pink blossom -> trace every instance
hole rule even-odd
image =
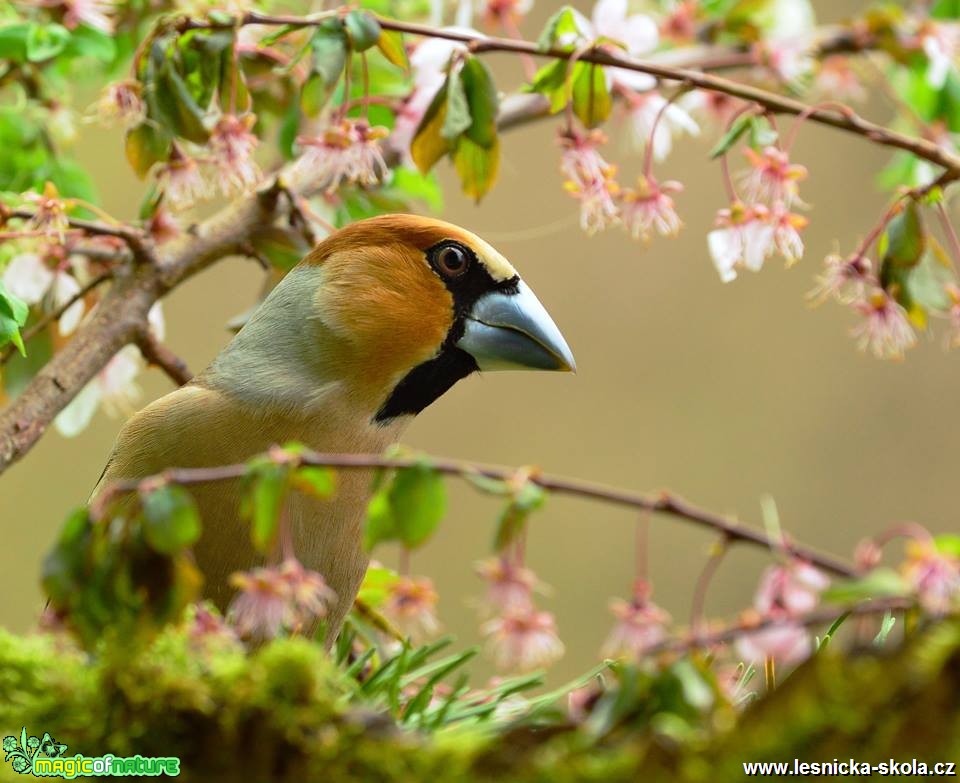
[[[539,583],[532,569],[513,563],[508,557],[498,557],[479,562],[475,566],[476,573],[487,582],[488,588],[485,601],[488,608],[496,612],[502,612],[517,608],[526,609],[532,605],[533,591],[538,588]]]
[[[533,0],[482,0],[480,7],[480,13],[487,24],[491,26],[503,25],[505,22],[510,25],[516,25],[533,8]]]
[[[153,240],[158,245],[171,240],[180,235],[180,227],[176,219],[171,212],[160,203],[147,222],[146,229]]]
[[[960,347],[960,287],[952,283],[947,283],[944,287],[949,303],[946,314],[950,327],[950,331],[947,342],[950,347]]]
[[[436,636],[440,629],[440,624],[436,614],[438,596],[430,579],[425,577],[417,578],[401,576],[390,585],[388,598],[384,610],[385,616],[393,622],[401,632],[415,642],[421,642]]]
[[[916,337],[906,310],[883,289],[878,288],[853,303],[853,307],[860,313],[863,318],[860,324],[851,331],[856,340],[861,351],[870,351],[876,358],[891,359],[902,359],[906,350],[916,345]]]
[[[754,600],[755,609],[763,616],[772,616],[780,612],[795,615],[809,612],[817,606],[819,594],[829,586],[829,578],[809,563],[798,559],[794,559],[787,563],[770,566],[763,572]]]
[[[292,610],[295,619],[294,630],[310,627],[316,621],[326,617],[330,606],[336,602],[338,596],[328,585],[320,573],[307,569],[294,557],[288,557],[279,567],[279,574],[289,587]]]
[[[737,269],[743,267],[752,271],[760,271],[765,260],[776,250],[776,227],[771,223],[769,211],[761,205],[748,206],[740,202],[734,202],[730,207],[719,211],[716,220],[716,228],[708,234],[708,248],[714,264],[723,282],[729,282],[737,278]]]
[[[742,101],[722,93],[703,90],[694,90],[679,98],[676,103],[686,111],[690,116],[717,128],[726,128],[732,120],[734,116],[743,106]]]
[[[35,306],[46,300],[46,309],[52,312],[58,310],[82,289],[75,277],[62,267],[52,271],[42,257],[33,253],[21,253],[13,258],[3,271],[2,281],[9,291],[29,305]],[[60,317],[58,327],[60,334],[66,336],[74,332],[85,311],[85,303],[80,299],[72,304]]]
[[[53,273],[41,257],[35,253],[25,252],[14,256],[3,270],[2,282],[11,293],[29,305],[35,305],[39,303],[53,284]]]
[[[163,197],[165,202],[172,210],[177,211],[190,208],[199,202],[211,198],[213,187],[204,175],[197,161],[183,152],[179,146],[174,142],[169,160],[160,170],[157,176],[157,186]]]
[[[227,624],[217,609],[207,602],[193,605],[187,629],[188,638],[193,646],[201,648],[214,644],[221,645],[234,645],[239,641],[233,628]]]
[[[680,230],[682,223],[676,211],[671,193],[677,193],[683,190],[682,184],[674,181],[659,182],[652,176],[648,177],[640,176],[636,189],[624,189],[621,206],[623,223],[633,238],[648,241],[654,231],[662,236],[675,236]]]
[[[551,665],[564,654],[564,646],[557,634],[556,625],[553,615],[530,606],[526,608],[514,608],[482,625],[481,631],[487,638],[487,649],[498,669],[507,672],[523,673]]]
[[[834,253],[825,257],[825,269],[817,278],[817,284],[809,297],[816,303],[821,303],[831,297],[844,304],[848,304],[863,297],[867,285],[875,283],[872,271],[872,262],[860,253],[844,258]]]
[[[783,621],[755,631],[747,631],[738,637],[736,644],[737,653],[743,660],[756,663],[771,658],[784,665],[793,665],[806,659],[812,653],[812,641],[809,633],[799,622]]]
[[[290,627],[295,620],[290,584],[277,568],[261,568],[235,573],[230,577],[230,584],[238,590],[230,604],[227,616],[241,637],[260,640],[276,638],[284,628]]]
[[[298,138],[298,143],[306,149],[298,162],[298,167],[314,179],[328,194],[332,194],[343,184],[355,184],[364,187],[376,186],[389,175],[389,169],[383,157],[379,141],[389,135],[387,129],[378,126],[372,127],[364,120],[343,119],[339,124],[332,126],[321,136],[303,136]]]
[[[600,130],[583,133],[576,132],[562,133],[559,138],[562,150],[561,171],[565,178],[564,189],[580,202],[581,216],[581,226],[589,235],[619,222],[619,209],[615,199],[619,192],[619,186],[615,179],[616,167],[608,164],[601,156],[597,148],[607,140]]]
[[[765,202],[769,204],[780,203],[789,207],[798,197],[798,182],[806,178],[808,172],[804,166],[791,163],[787,152],[769,145],[759,153],[747,146],[744,150],[752,168],[743,176],[743,184],[749,201],[758,202]]]
[[[601,651],[601,655],[608,658],[627,658],[633,660],[640,659],[651,649],[667,638],[666,624],[670,621],[670,615],[651,601],[639,597],[629,601],[614,598],[610,604],[610,609],[618,621],[605,642]]]
[[[83,24],[111,35],[114,31],[114,23],[111,17],[117,10],[114,0],[34,0],[35,5],[51,8],[59,8],[63,10],[63,24],[71,29]]]
[[[804,251],[804,246],[800,231],[806,227],[809,221],[803,216],[789,211],[781,204],[777,204],[771,215],[771,222],[774,227],[774,244],[777,252],[784,258],[789,266],[802,258]]]
[[[779,80],[788,85],[792,85],[802,80],[813,69],[815,61],[810,52],[809,45],[805,39],[792,37],[786,38],[772,39],[756,46],[755,51],[757,60],[765,65]]]
[[[145,106],[141,93],[141,85],[137,80],[129,79],[108,84],[104,89],[99,100],[96,105],[96,117],[105,125],[117,124],[124,128],[132,127],[142,122],[145,116]]]
[[[74,437],[86,428],[98,408],[102,406],[107,414],[113,417],[127,416],[133,413],[135,405],[141,394],[141,390],[136,380],[144,365],[144,361],[137,346],[129,345],[121,349],[58,415],[54,421],[55,428],[65,437]],[[150,326],[159,339],[163,339],[164,323],[161,307],[158,303],[153,306],[148,314]]]
[[[674,0],[666,15],[660,23],[660,31],[661,37],[667,39],[675,44],[688,44],[694,42],[697,32],[697,21],[700,13],[699,0]]]
[[[948,76],[955,68],[955,62],[960,50],[960,25],[953,23],[928,21],[920,37],[921,46],[928,61],[926,76],[927,84],[937,90],[942,89],[946,82]]]
[[[679,103],[670,103],[657,92],[650,91],[645,93],[630,93],[628,100],[628,117],[632,142],[641,149],[652,141],[652,152],[655,160],[660,161],[666,158],[672,149],[673,137],[685,133],[695,138],[700,132],[699,125]]]
[[[220,175],[218,178],[222,192],[227,196],[246,191],[255,186],[260,177],[260,171],[252,156],[258,144],[258,138],[250,131],[256,121],[254,115],[250,114],[240,117],[225,113],[219,120],[210,135],[210,145],[213,155],[213,161]]]
[[[867,94],[860,78],[851,65],[851,58],[845,55],[830,55],[821,61],[815,81],[816,90],[822,96],[831,100],[860,102],[866,100]]]
[[[933,614],[945,614],[956,606],[960,597],[960,560],[954,556],[938,550],[934,541],[914,539],[907,545],[907,559],[902,569],[904,577],[918,597],[921,604],[925,610]]]
[[[45,185],[42,193],[28,192],[23,195],[25,202],[33,208],[33,214],[26,224],[27,231],[40,233],[49,239],[63,243],[69,226],[65,203],[60,198],[56,187],[49,180]]]

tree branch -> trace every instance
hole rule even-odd
[[[666,639],[645,651],[645,656],[652,656],[664,653],[681,653],[696,649],[715,647],[770,628],[803,626],[809,628],[832,623],[845,614],[856,617],[880,615],[888,612],[909,610],[916,605],[914,601],[906,598],[895,597],[874,600],[850,606],[836,607],[825,607],[794,617],[765,617],[753,622],[739,622],[709,633],[692,633],[686,637]]]
[[[135,260],[144,263],[154,263],[156,259],[153,244],[150,238],[141,230],[125,224],[113,224],[70,217],[66,219],[71,227],[92,236],[105,236],[112,237],[122,240],[129,248]],[[23,209],[15,209],[9,211],[5,216],[29,220],[35,216],[34,211]]]
[[[242,197],[196,227],[194,231],[157,249],[140,229],[71,218],[71,225],[89,233],[118,237],[127,244],[135,260],[148,261],[124,272],[98,307],[95,317],[83,325],[76,336],[35,376],[23,393],[0,413],[0,474],[29,450],[57,415],[121,347],[135,340],[145,326],[148,308],[168,291],[222,257],[243,252],[256,228],[274,221],[279,212],[277,195],[285,188],[304,197],[315,191],[318,183],[289,166],[267,182],[265,191]],[[741,49],[693,47],[690,53],[664,52],[641,62],[594,48],[578,56],[583,61],[626,68],[752,101],[773,112],[808,115],[811,121],[836,127],[889,147],[907,150],[946,169],[939,180],[944,185],[960,177],[960,158],[929,142],[891,131],[852,114],[813,108],[793,99],[693,70],[700,67],[726,68],[752,64],[754,57]],[[413,34],[461,41],[477,51],[503,51],[566,59],[573,55],[559,50],[540,51],[534,42],[483,37],[381,18],[382,27]],[[295,25],[306,26],[318,24],[331,13],[302,18],[265,15],[251,12],[229,22],[197,21],[184,17],[171,25],[176,30],[231,28],[239,24]],[[519,95],[504,100],[497,123],[504,131],[548,114],[545,98],[538,95]],[[824,55],[833,51],[858,51],[874,45],[869,39],[843,30],[831,34],[813,48]],[[16,216],[30,218],[31,212],[18,210]]]
[[[146,361],[151,365],[158,367],[163,370],[166,374],[178,387],[190,382],[193,377],[185,362],[159,340],[150,330],[146,329],[138,336],[136,343]]]
[[[548,476],[533,472],[529,477],[530,481],[551,492],[579,497],[595,501],[674,516],[722,534],[728,543],[743,542],[775,551],[785,551],[835,575],[849,578],[856,575],[855,569],[840,560],[800,544],[772,539],[762,531],[693,505],[665,491],[653,496],[604,486],[570,478]],[[248,470],[246,462],[206,468],[173,468],[151,478],[119,481],[106,488],[95,501],[94,514],[98,516],[115,495],[138,491],[144,482],[155,483],[161,481],[185,486],[242,477]],[[424,464],[420,457],[392,458],[374,454],[322,453],[308,451],[296,456],[297,464],[345,469],[392,469],[414,467]],[[428,465],[441,474],[463,477],[478,476],[505,481],[516,479],[519,470],[515,468],[485,465],[440,458],[431,458]]]

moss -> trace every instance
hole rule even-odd
[[[147,649],[124,655],[115,650],[88,657],[62,637],[0,635],[0,736],[47,732],[68,745],[68,755],[179,755],[185,781],[403,781],[495,781],[499,783],[572,783],[576,781],[704,781],[740,778],[743,761],[846,758],[949,759],[960,753],[960,712],[954,695],[960,691],[960,623],[944,623],[920,635],[894,656],[821,654],[735,720],[716,721],[720,706],[695,716],[669,673],[621,678],[605,708],[601,701],[585,727],[570,726],[559,714],[548,720],[448,728],[426,735],[400,728],[394,719],[357,695],[357,687],[316,644],[303,639],[278,640],[249,655],[233,644],[199,645],[180,632],[168,630]],[[0,781],[22,779],[8,764],[2,764]]]

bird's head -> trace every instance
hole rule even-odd
[[[508,369],[574,370],[574,359],[561,333],[535,295],[501,254],[479,237],[450,223],[411,215],[389,215],[356,222],[325,239],[287,276],[299,277],[312,289],[310,321],[322,330],[323,369],[342,381],[371,408],[375,422],[387,422],[399,416],[419,413],[462,378],[476,371]]]

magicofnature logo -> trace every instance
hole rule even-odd
[[[42,777],[60,777],[68,779],[92,776],[156,776],[160,775],[177,776],[181,770],[179,757],[146,757],[138,755],[130,757],[120,757],[109,754],[99,757],[88,757],[80,754],[65,756],[67,745],[58,742],[47,732],[42,737],[28,736],[24,726],[19,738],[11,735],[3,738],[2,745],[6,762],[10,763],[15,771],[21,774]]]

